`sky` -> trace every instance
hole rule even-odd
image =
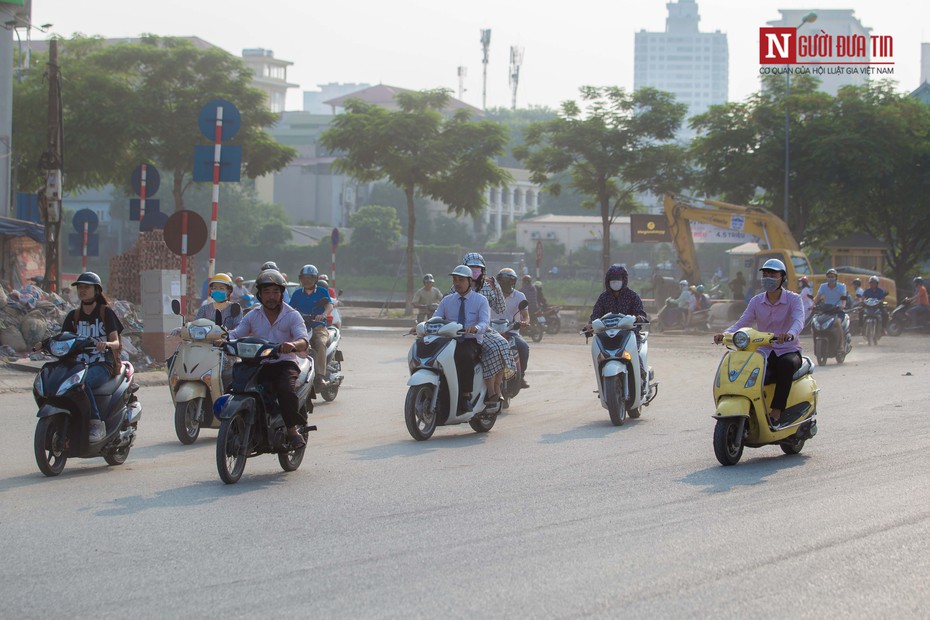
[[[316,2],[312,0],[162,0],[144,3],[140,0],[32,0],[32,24],[52,23],[49,32],[66,38],[75,33],[108,37],[134,37],[143,33],[198,37],[238,55],[245,48],[264,48],[295,64],[288,68],[288,80],[300,86],[288,91],[287,110],[302,110],[302,92],[330,82],[384,84],[417,90],[444,87],[458,93],[457,67],[467,67],[465,102],[481,107],[482,79],[480,29],[492,30],[488,68],[487,107],[510,107],[511,95],[508,83],[510,46],[519,46],[525,50],[516,102],[518,107],[541,106],[556,107],[565,100],[576,99],[581,85],[613,85],[632,90],[634,36],[637,31],[664,31],[667,12],[665,0],[560,0],[471,0],[462,3],[445,0],[348,0],[344,2]],[[779,9],[850,9],[873,33],[893,36],[895,75],[899,90],[910,92],[919,85],[921,42],[930,42],[930,5],[901,0],[819,0],[816,4],[795,0],[698,0],[701,32],[721,31],[729,35],[729,100],[742,100],[758,88],[758,28],[780,17]],[[47,38],[43,33],[32,31],[33,38]]]

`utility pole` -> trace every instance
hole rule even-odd
[[[459,87],[458,88],[458,97],[461,101],[464,97],[465,87],[464,82],[467,75],[467,68],[464,66],[459,66],[457,70]]]
[[[40,158],[39,167],[46,173],[46,186],[44,191],[40,191],[39,199],[42,212],[45,218],[46,254],[46,268],[44,281],[52,292],[58,292],[60,288],[59,234],[61,223],[61,211],[63,160],[63,131],[60,69],[58,65],[57,39],[52,39],[49,44],[48,79],[49,83],[47,149]]]
[[[483,52],[483,72],[482,95],[482,110],[486,110],[486,97],[487,75],[488,55],[491,36],[491,29],[481,29],[481,41]]]

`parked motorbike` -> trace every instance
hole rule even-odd
[[[902,302],[892,311],[887,328],[888,335],[896,337],[907,331],[911,331],[921,333],[930,333],[930,313],[925,313],[915,321],[912,315],[908,313],[911,304]]]
[[[408,356],[408,365],[411,375],[407,383],[409,387],[405,402],[405,420],[408,431],[415,440],[424,441],[432,436],[437,426],[460,424],[466,422],[478,433],[488,432],[494,425],[501,408],[499,403],[485,404],[487,389],[483,379],[482,365],[480,361],[475,365],[473,380],[474,389],[470,400],[462,403],[454,355],[457,344],[456,339],[464,334],[462,324],[435,317],[415,326],[416,341],[411,347]]]
[[[640,418],[641,408],[649,405],[658,393],[658,383],[654,381],[654,374],[647,361],[648,347],[648,332],[641,332],[642,344],[638,349],[635,328],[649,323],[635,323],[635,316],[618,313],[609,313],[593,321],[591,331],[582,332],[588,339],[593,333],[594,337],[591,347],[592,358],[597,380],[598,393],[602,406],[607,409],[612,425],[621,426],[627,417]]]
[[[502,387],[502,395],[504,399],[502,408],[507,409],[510,405],[510,401],[518,395],[521,389],[525,371],[522,367],[516,342],[516,335],[521,327],[520,322],[517,318],[518,314],[528,306],[528,302],[524,300],[518,304],[518,311],[509,321],[504,319],[491,320],[490,327],[503,336],[507,341],[516,366],[516,372],[509,378],[505,377]]]
[[[867,298],[863,300],[862,309],[862,318],[863,326],[862,330],[868,345],[877,345],[883,333],[882,322],[882,311],[884,302],[876,298]]]
[[[260,338],[249,336],[223,344],[225,352],[240,359],[233,367],[233,379],[228,393],[220,397],[214,405],[214,414],[221,422],[216,446],[216,457],[218,473],[225,484],[234,484],[241,478],[247,459],[260,454],[276,453],[283,471],[294,471],[299,468],[306,449],[305,445],[295,449],[290,442],[278,401],[258,378],[262,360],[278,357],[280,345]],[[306,424],[306,418],[313,410],[311,396],[313,389],[314,371],[312,359],[297,358],[300,372],[296,383],[300,415],[305,421],[297,429],[306,442],[310,431],[317,431],[316,426]]]
[[[174,419],[176,435],[182,444],[189,445],[196,441],[202,427],[219,428],[219,421],[214,417],[212,408],[214,399],[223,394],[231,379],[231,371],[226,370],[226,356],[222,349],[214,346],[214,341],[222,337],[226,330],[222,326],[222,315],[218,310],[213,320],[202,318],[183,324],[179,334],[181,341],[175,353],[167,360],[166,369],[169,380],[169,388],[175,407]],[[171,303],[174,314],[181,316],[180,302],[175,299]],[[231,316],[238,316],[242,310],[237,303],[231,306]]]
[[[545,320],[546,329],[545,330],[547,334],[554,335],[559,333],[561,327],[560,312],[563,306],[549,305],[542,309],[543,316]]]
[[[438,307],[438,303],[431,303],[424,305],[417,305],[418,311],[416,322],[419,323],[423,322],[432,317]]]
[[[842,364],[852,348],[852,341],[849,329],[850,320],[848,315],[843,314],[842,323],[844,338],[842,343],[837,342],[835,323],[838,317],[843,311],[840,307],[830,304],[822,304],[814,307],[811,326],[814,343],[814,351],[819,365],[824,366],[829,358],[835,357],[838,364]]]
[[[782,413],[778,426],[771,426],[768,417],[774,392],[774,376],[770,376],[766,357],[757,351],[759,347],[775,342],[775,334],[744,328],[734,333],[724,335],[723,341],[728,350],[721,360],[714,383],[715,418],[716,422],[713,441],[715,455],[722,465],[735,465],[741,458],[745,446],[754,448],[769,445],[779,445],[785,454],[799,454],[806,441],[817,434],[817,398],[819,390],[812,375],[814,366],[809,358],[803,356],[801,368],[794,374],[786,408]]]
[[[43,365],[34,382],[33,395],[38,407],[38,420],[34,440],[34,451],[37,464],[42,473],[50,477],[60,475],[69,458],[88,458],[103,457],[107,464],[115,466],[125,463],[135,439],[142,408],[135,394],[139,386],[133,382],[134,369],[131,363],[118,361],[120,373],[93,391],[96,403],[106,427],[106,434],[103,440],[93,443],[89,442],[90,406],[83,387],[88,364],[77,359],[80,354],[93,351],[96,343],[95,339],[82,337],[70,332],[63,332],[44,341],[41,349],[56,358]]]

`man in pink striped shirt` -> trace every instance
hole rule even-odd
[[[761,268],[763,292],[751,298],[747,308],[739,319],[725,333],[731,333],[755,323],[757,330],[776,334],[776,342],[770,346],[759,347],[758,351],[767,357],[767,365],[775,370],[775,389],[769,416],[771,425],[777,427],[786,405],[794,373],[801,367],[800,345],[798,339],[804,324],[804,311],[801,297],[785,288],[787,273],[784,263],[777,259],[768,259]],[[713,337],[716,344],[721,344],[724,334],[718,334]]]

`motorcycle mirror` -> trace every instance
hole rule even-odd
[[[181,310],[180,301],[177,299],[172,299],[171,302],[171,306],[172,310],[175,315],[181,315]]]
[[[521,311],[527,308],[528,306],[528,301],[524,299],[519,303],[518,307]]]
[[[232,303],[230,309],[230,313],[233,318],[238,317],[241,313],[241,306],[237,303]]]

